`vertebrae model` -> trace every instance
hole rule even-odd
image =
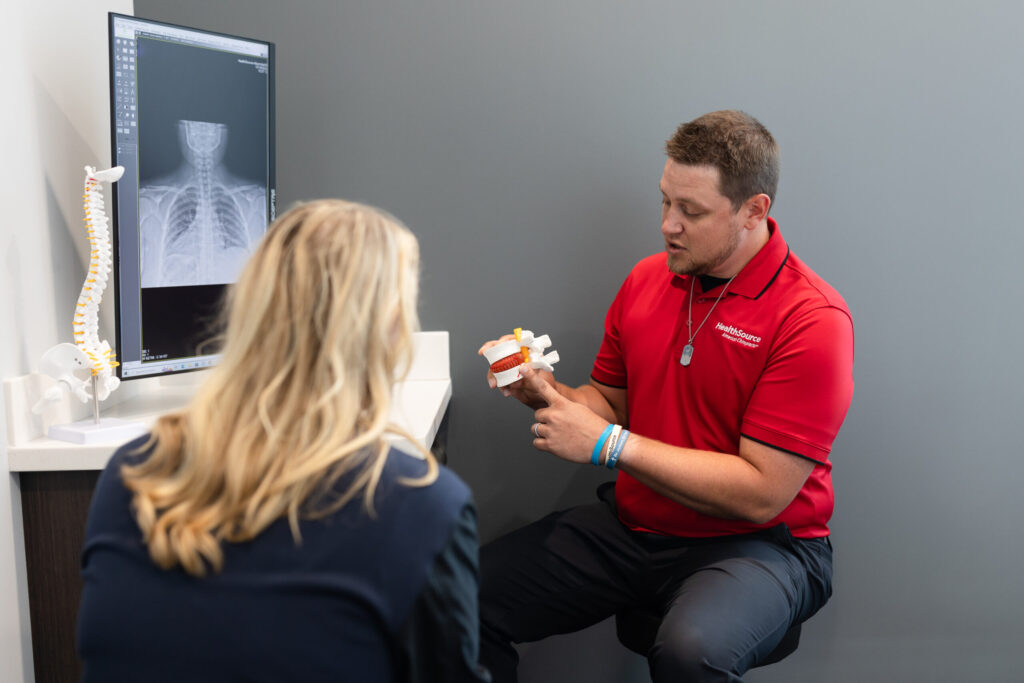
[[[98,335],[98,310],[111,270],[112,250],[101,185],[105,182],[115,183],[123,174],[124,168],[120,166],[100,171],[86,165],[83,198],[84,219],[90,254],[86,277],[76,304],[73,322],[74,344],[62,343],[50,348],[40,361],[40,372],[56,379],[58,383],[49,388],[32,409],[38,414],[47,403],[58,401],[64,393],[69,391],[84,403],[94,398],[99,401],[105,400],[121,381],[112,373],[117,364],[114,351],[106,340],[100,341]],[[90,369],[91,380],[87,381],[77,376],[74,371]],[[95,397],[89,392],[94,386]]]
[[[532,331],[516,328],[514,332],[515,338],[499,343],[483,352],[499,388],[521,379],[521,369],[524,365],[536,369],[552,371],[554,363],[560,361],[557,350],[544,355],[544,350],[552,345],[549,335],[535,336]]]
[[[90,247],[90,260],[87,275],[77,302],[73,326],[74,330],[75,344],[88,358],[92,375],[97,378],[96,388],[98,400],[104,400],[118,385],[120,380],[112,373],[117,364],[114,352],[107,340],[100,341],[98,334],[98,317],[99,305],[111,271],[112,251],[101,183],[106,182],[115,183],[125,171],[120,166],[100,171],[86,165],[85,191],[83,195],[86,231]]]
[[[145,184],[140,193],[140,217],[142,237],[142,286],[147,287],[231,283],[266,228],[266,194],[263,186],[247,182],[229,173],[223,163],[227,147],[228,127],[222,123],[183,120],[178,122],[178,140],[184,163],[174,174]]]

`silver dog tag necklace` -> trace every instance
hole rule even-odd
[[[711,308],[698,326],[696,330],[692,330],[692,310],[693,292],[696,286],[697,280],[697,276],[691,276],[691,286],[689,294],[687,321],[688,342],[684,347],[680,356],[679,363],[684,366],[689,366],[692,360],[694,349],[693,342],[696,336],[708,319],[723,296],[736,275],[733,275],[726,283]]]

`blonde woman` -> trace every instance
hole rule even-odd
[[[477,666],[477,555],[475,513],[468,488],[425,451],[415,458],[387,446],[390,389],[408,366],[417,316],[418,247],[414,236],[394,218],[371,207],[335,199],[298,205],[272,225],[231,292],[222,361],[183,411],[160,418],[149,437],[119,449],[99,480],[87,523],[78,640],[86,682],[97,681],[476,681],[489,679]]]

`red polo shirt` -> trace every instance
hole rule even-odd
[[[746,533],[785,522],[796,537],[825,537],[834,506],[829,450],[852,401],[854,338],[851,315],[841,296],[790,251],[774,220],[769,218],[770,240],[736,277],[693,340],[694,352],[689,367],[678,362],[688,338],[686,324],[689,290],[695,286],[692,317],[694,330],[710,311],[723,285],[704,292],[697,277],[673,275],[668,269],[665,252],[643,259],[626,278],[606,317],[604,338],[591,375],[598,383],[626,388],[630,431],[668,444],[736,455],[741,435],[818,463],[792,503],[775,519],[763,525],[705,515],[662,496],[622,471],[617,478],[616,497],[620,520],[632,529],[679,536],[702,537]]]

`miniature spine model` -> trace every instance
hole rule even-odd
[[[111,271],[112,255],[110,236],[102,191],[102,182],[116,182],[124,172],[124,168],[119,166],[101,172],[87,165],[83,198],[86,230],[90,248],[90,259],[86,278],[77,301],[73,325],[75,344],[88,358],[92,375],[95,379],[96,395],[97,400],[104,400],[119,384],[118,378],[112,374],[117,364],[114,351],[106,340],[100,341],[98,337],[98,315],[99,305]]]
[[[521,368],[525,365],[532,368],[553,371],[553,364],[559,361],[558,351],[552,351],[545,355],[543,351],[552,345],[549,335],[535,337],[532,331],[515,328],[515,339],[502,342],[484,351],[484,355],[490,365],[490,369],[493,373],[498,387],[502,387],[521,379]]]

